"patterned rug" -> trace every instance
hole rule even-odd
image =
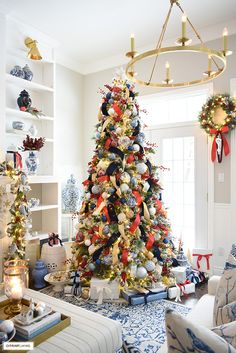
[[[86,301],[81,298],[70,296],[65,296],[63,292],[59,293],[54,292],[50,286],[40,291],[43,293],[65,301],[70,303],[100,314],[110,318],[111,319],[120,321],[123,329],[123,340],[136,347],[143,353],[156,353],[165,340],[166,336],[165,331],[165,320],[164,322],[165,311],[167,308],[175,310],[185,316],[191,309],[183,305],[174,303],[166,300],[162,300],[156,301],[146,304],[137,305],[133,306],[129,306],[125,303],[104,303],[98,306],[93,300]]]

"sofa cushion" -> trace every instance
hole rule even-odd
[[[236,350],[227,342],[222,338],[215,333],[208,329],[202,326],[196,324],[190,321],[173,310],[167,309],[166,312],[166,327],[167,335],[168,353],[172,353],[181,352],[186,353],[190,352],[221,353],[236,353]]]
[[[224,272],[220,280],[219,286],[217,290],[215,298],[214,313],[213,321],[215,326],[230,322],[236,319],[235,315],[230,315],[226,307],[230,303],[236,301],[236,244],[234,244],[228,258],[227,263],[226,261]]]
[[[207,294],[205,294],[205,295],[201,297],[197,303],[190,312],[187,316],[188,319],[197,324],[202,325],[210,329],[214,326],[213,321],[213,310],[214,306],[215,296]]]
[[[214,332],[225,340],[235,348],[236,348],[236,321],[235,321],[225,324],[212,328],[213,333]]]

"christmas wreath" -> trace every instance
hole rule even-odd
[[[206,103],[203,106],[201,111],[199,115],[199,121],[202,127],[209,135],[214,136],[212,147],[211,158],[214,163],[217,154],[218,163],[221,163],[222,159],[223,149],[226,157],[229,153],[229,146],[226,137],[223,135],[236,127],[236,103],[235,99],[226,94],[223,95],[214,95],[208,98]]]

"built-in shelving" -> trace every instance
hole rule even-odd
[[[20,111],[19,109],[9,108],[7,107],[5,110],[7,117],[9,116],[13,116],[18,118],[21,119],[27,119],[39,121],[53,121],[54,119],[53,117],[45,116],[46,115],[41,115],[39,118],[35,116],[34,115],[27,112]]]
[[[53,88],[37,83],[33,81],[28,81],[24,79],[14,76],[8,73],[6,73],[6,81],[16,86],[23,87],[24,87],[24,89],[32,90],[42,92],[52,92],[54,91]]]

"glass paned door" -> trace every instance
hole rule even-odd
[[[164,189],[162,194],[164,203],[167,208],[172,227],[172,232],[175,237],[183,239],[185,248],[203,247],[207,245],[207,140],[206,136],[196,123],[189,125],[164,128],[153,128],[146,131],[146,139],[151,142],[155,142],[158,146],[153,162],[164,167],[169,168],[160,174],[162,184]]]

